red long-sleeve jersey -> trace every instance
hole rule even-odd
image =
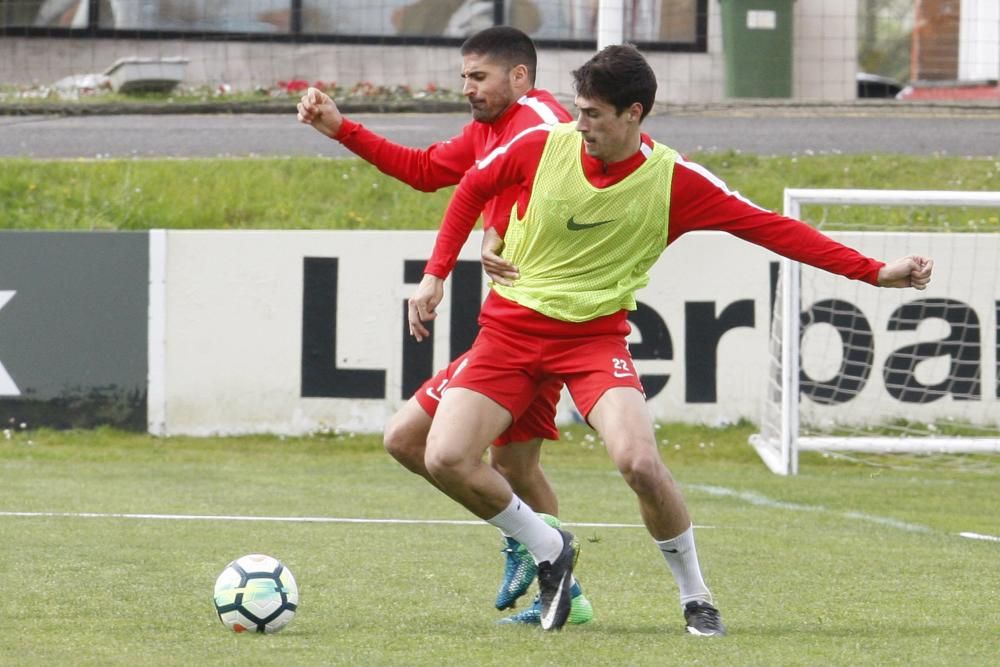
[[[548,91],[532,89],[513,104],[492,123],[471,120],[458,135],[445,141],[437,142],[423,149],[407,147],[393,142],[369,130],[359,123],[345,118],[334,138],[360,157],[371,163],[384,173],[406,183],[417,190],[429,192],[458,184],[466,172],[486,156],[514,140],[520,133],[540,125],[549,125],[570,120],[571,116]],[[499,218],[506,221],[519,189],[515,186],[511,186],[488,198],[476,211],[476,219],[482,210],[486,225],[494,224]]]
[[[679,158],[675,164],[671,186],[668,228],[668,245],[685,233],[698,230],[718,230],[728,232],[787,257],[843,276],[876,284],[879,269],[885,265],[831,239],[805,223],[763,209],[727,187],[722,181],[698,164]],[[483,205],[493,192],[515,190],[519,217],[525,213],[538,165],[549,133],[548,128],[540,127],[521,134],[483,159],[463,177],[445,215],[432,255],[424,272],[443,278],[450,273]],[[584,323],[560,322],[500,297],[491,291],[483,307],[480,323],[501,322],[506,326],[513,324],[523,331],[559,335],[574,335],[628,331],[625,311]],[[581,147],[582,164],[588,181],[596,187],[607,187],[624,179],[643,163],[654,142],[644,133],[640,150],[624,161],[608,164],[592,157]],[[502,236],[509,221],[509,208],[507,217],[493,216],[494,223]]]

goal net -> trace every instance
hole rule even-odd
[[[775,289],[767,380],[759,430],[749,441],[775,474],[797,474],[799,451],[935,454],[1000,452],[1000,202],[1000,192],[785,189],[784,214],[812,223],[829,235],[867,255],[888,261],[911,253],[930,257],[936,261],[931,285],[924,291],[876,288],[782,258]]]

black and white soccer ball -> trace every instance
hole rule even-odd
[[[290,570],[274,557],[258,554],[251,554],[230,562],[216,580],[214,591],[214,604],[219,617],[225,626],[237,633],[249,632],[274,633],[285,627],[293,618],[297,610],[299,599],[297,584]]]

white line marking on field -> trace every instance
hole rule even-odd
[[[902,521],[889,517],[884,517],[853,511],[849,511],[840,513],[843,517],[865,521],[910,532],[932,532],[931,528],[923,525],[910,523]]]
[[[712,495],[734,497],[754,505],[780,509],[786,509],[796,511],[822,512],[827,511],[825,507],[813,505],[807,505],[776,500],[767,497],[755,492],[733,490],[728,488],[711,485],[688,484],[684,487],[695,489]]]
[[[971,532],[962,532],[958,534],[965,538],[972,539],[989,541],[1000,542],[1000,537],[991,535],[982,534]]]
[[[51,512],[28,512],[0,511],[0,517],[38,517],[128,519],[191,521],[237,521],[260,522],[321,523],[395,524],[442,525],[487,525],[485,521],[477,520],[401,519],[386,519],[331,517],[290,517],[268,516],[212,515],[158,514],[136,513]],[[642,524],[584,522],[572,523],[566,521],[565,526],[597,528],[645,528]],[[712,526],[696,526],[700,528],[709,528]]]
[[[910,532],[932,532],[931,528],[922,525],[905,522],[889,517],[884,517],[855,511],[835,512],[821,505],[809,505],[775,500],[755,492],[748,492],[710,485],[686,485],[686,487],[698,490],[712,495],[729,497],[733,497],[754,505],[795,511],[814,512],[831,512],[845,518],[869,522]]]

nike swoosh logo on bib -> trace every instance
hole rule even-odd
[[[591,223],[576,223],[573,216],[567,221],[566,226],[568,230],[575,231],[594,228],[597,227],[614,222],[614,220],[608,220]]]

